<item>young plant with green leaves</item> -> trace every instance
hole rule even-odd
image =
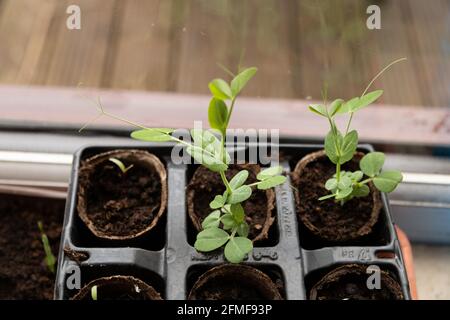
[[[225,192],[216,195],[210,204],[211,212],[204,220],[202,224],[203,230],[199,232],[194,246],[198,251],[209,252],[225,246],[224,253],[227,260],[233,263],[240,263],[253,248],[253,242],[248,238],[249,227],[245,220],[245,213],[242,205],[252,194],[252,188],[263,190],[269,189],[285,182],[286,177],[281,175],[283,169],[279,166],[273,167],[261,171],[257,176],[257,182],[246,184],[249,174],[247,170],[239,171],[231,180],[227,179],[226,173],[229,167],[231,158],[225,147],[226,132],[234,109],[237,98],[248,82],[258,70],[253,67],[244,70],[236,75],[232,74],[232,79],[229,83],[222,79],[214,79],[209,84],[209,89],[212,95],[208,110],[208,118],[211,130],[194,129],[190,130],[192,142],[184,141],[172,135],[175,129],[169,128],[148,128],[106,112],[99,101],[98,106],[99,116],[105,115],[140,128],[132,133],[131,137],[138,140],[150,142],[175,142],[183,146],[196,162],[204,166],[208,169],[219,174],[225,188]]]
[[[43,246],[45,254],[45,261],[48,268],[50,272],[55,273],[56,258],[55,257],[52,252],[52,250],[47,236],[44,231],[43,225],[41,221],[38,221],[38,228],[40,232],[41,236],[41,239]]]
[[[330,193],[319,198],[319,200],[333,199],[343,205],[347,201],[355,197],[363,197],[369,195],[370,190],[367,184],[371,181],[377,189],[383,192],[392,192],[402,180],[402,174],[398,171],[381,171],[385,161],[385,155],[380,152],[371,152],[363,156],[359,163],[360,169],[354,172],[342,171],[341,166],[352,159],[356,151],[358,144],[358,132],[350,129],[351,124],[354,114],[358,111],[376,101],[382,95],[383,90],[368,91],[370,87],[377,78],[393,65],[398,62],[406,60],[405,57],[392,62],[380,71],[370,82],[363,92],[361,96],[353,98],[347,101],[340,99],[336,99],[328,105],[324,96],[324,104],[310,105],[309,110],[327,119],[330,126],[330,130],[326,136],[324,144],[326,154],[330,161],[336,165],[336,171],[334,175],[326,181],[325,187]],[[345,131],[341,132],[338,128],[335,121],[335,117],[341,114],[348,114],[349,116]]]

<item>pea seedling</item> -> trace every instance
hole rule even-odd
[[[50,272],[55,273],[55,269],[56,259],[52,252],[51,246],[50,246],[48,238],[44,231],[42,222],[38,220],[38,226],[41,236],[41,240],[44,248],[45,256],[46,254],[45,261],[47,266]]]
[[[194,129],[190,131],[193,143],[181,140],[171,135],[176,130],[169,128],[148,128],[116,116],[104,111],[99,101],[98,108],[100,115],[105,115],[140,128],[130,134],[133,139],[151,142],[166,142],[171,141],[183,145],[188,153],[199,163],[208,169],[219,174],[225,189],[224,194],[217,194],[210,204],[211,212],[202,223],[203,230],[198,233],[196,241],[194,245],[197,250],[203,252],[209,252],[225,246],[224,250],[225,258],[231,263],[240,263],[253,248],[253,242],[248,238],[249,227],[245,220],[245,214],[242,203],[249,199],[252,194],[252,187],[262,190],[270,189],[285,182],[287,177],[281,175],[283,169],[279,166],[273,167],[261,171],[257,176],[257,183],[245,184],[250,172],[246,170],[239,171],[229,182],[226,175],[231,159],[225,147],[226,133],[237,98],[240,93],[248,82],[258,70],[253,67],[244,70],[236,75],[232,74],[233,78],[229,84],[224,79],[214,79],[209,84],[209,89],[212,95],[208,110],[208,118],[211,130]]]
[[[377,90],[367,93],[368,90],[375,80],[385,71],[396,63],[406,60],[405,57],[392,62],[380,71],[370,82],[360,97],[356,97],[346,101],[339,99],[335,100],[328,106],[324,97],[324,104],[312,105],[309,106],[310,111],[328,119],[330,129],[324,141],[325,152],[330,161],[336,165],[336,171],[334,175],[325,182],[325,189],[331,193],[318,199],[323,200],[333,198],[342,205],[347,201],[355,197],[363,197],[369,195],[370,190],[367,184],[372,181],[378,190],[389,193],[393,191],[402,180],[402,174],[398,171],[381,171],[385,161],[385,155],[380,152],[371,152],[365,155],[359,163],[360,169],[354,172],[346,171],[341,171],[341,166],[352,159],[356,151],[358,144],[358,134],[356,130],[349,131],[353,116],[355,112],[369,105],[378,99],[382,94],[384,90]],[[350,114],[344,135],[338,130],[334,117],[339,114]],[[363,179],[364,175],[368,177]]]
[[[97,301],[98,296],[97,293],[98,295],[98,290],[96,289],[98,289],[97,285],[95,285],[91,287],[91,296],[92,300]]]
[[[126,167],[124,163],[120,160],[116,158],[109,158],[109,161],[113,163],[119,168],[123,175],[124,175],[135,165],[131,164],[130,166]]]

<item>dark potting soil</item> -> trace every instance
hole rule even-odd
[[[346,270],[347,269],[340,270],[340,272],[333,274],[332,273],[325,276],[326,282],[317,292],[316,300],[325,300],[329,299],[338,300],[388,300],[403,299],[403,297],[400,286],[392,278],[387,275],[387,272],[382,271],[381,276],[380,289],[369,289],[367,285],[367,280],[369,276],[365,271],[365,268],[358,269],[353,268]]]
[[[272,294],[260,288],[252,281],[249,283],[244,279],[235,274],[224,274],[224,275],[206,283],[201,288],[197,288],[195,295],[196,300],[265,300],[269,299],[267,295]],[[279,278],[272,279],[279,293],[284,289],[283,281]],[[257,281],[264,281],[266,280],[261,278]]]
[[[87,214],[94,223],[97,229],[110,235],[123,236],[137,233],[145,229],[152,221],[160,208],[161,200],[161,183],[160,178],[157,172],[141,165],[136,164],[124,175],[115,164],[106,161],[103,165],[97,165],[89,179],[86,172],[80,175],[80,180],[86,181],[87,191]]]
[[[219,173],[213,172],[202,166],[198,170],[196,174],[201,176],[201,179],[196,179],[195,183],[190,183],[189,188],[195,189],[194,207],[196,216],[199,216],[201,221],[211,213],[210,202],[214,199],[215,195],[222,194],[226,191]],[[254,188],[251,196],[243,205],[246,215],[245,219],[249,226],[249,238],[254,239],[261,231],[266,221],[267,215],[267,199],[266,192]],[[226,173],[227,180],[229,180],[240,171],[243,169],[238,166],[233,165],[229,167]],[[249,175],[246,184],[249,184],[257,181],[256,176],[253,172],[249,170]]]
[[[53,299],[53,294],[55,275],[49,271],[44,261],[45,255],[38,226],[38,221],[42,221],[44,230],[48,237],[53,253],[57,259],[64,212],[64,201],[5,195],[0,195],[0,299]]]
[[[300,200],[299,210],[301,215],[308,220],[330,239],[338,240],[348,238],[349,235],[357,231],[369,221],[371,216],[373,205],[373,199],[371,194],[365,197],[354,198],[342,205],[331,200],[319,201],[318,198],[329,193],[325,188],[325,183],[335,172],[335,166],[331,163],[327,157],[321,157],[316,160],[309,163],[303,171],[298,183],[295,187],[298,189]],[[342,170],[348,170],[352,171],[359,170],[359,161],[355,159],[343,165]]]

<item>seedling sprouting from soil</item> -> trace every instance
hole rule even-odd
[[[92,300],[97,301],[98,296],[96,295],[98,294],[97,289],[97,285],[95,285],[91,287],[91,296]]]
[[[119,168],[123,175],[124,175],[135,165],[131,164],[130,166],[126,167],[124,163],[120,160],[116,158],[109,158],[109,161],[113,163]]]
[[[225,188],[225,192],[216,195],[210,204],[211,212],[202,222],[202,231],[197,234],[197,238],[194,246],[198,251],[209,252],[225,246],[224,253],[227,260],[233,263],[240,263],[253,248],[253,242],[248,238],[249,227],[245,220],[245,213],[242,205],[252,194],[252,188],[263,190],[269,189],[285,182],[287,177],[281,175],[283,169],[279,166],[273,167],[261,171],[257,176],[257,183],[245,184],[250,172],[246,170],[239,171],[231,180],[227,179],[226,175],[231,159],[225,147],[226,133],[237,98],[250,79],[255,75],[257,69],[253,67],[244,70],[233,77],[230,83],[222,79],[214,79],[208,84],[212,97],[209,104],[208,119],[212,130],[192,129],[190,132],[193,143],[181,140],[171,135],[176,130],[169,128],[148,128],[106,112],[99,101],[98,106],[99,116],[105,115],[140,128],[130,135],[134,139],[151,142],[166,142],[171,141],[183,145],[188,153],[198,162],[208,169],[219,174]]]
[[[41,240],[44,248],[45,256],[46,254],[45,261],[47,266],[50,271],[50,272],[55,273],[55,269],[56,259],[52,252],[51,246],[50,246],[48,238],[44,231],[42,222],[38,220],[38,226],[41,236]]]
[[[334,100],[331,104],[327,105],[325,96],[323,104],[312,105],[308,106],[311,111],[327,119],[330,126],[330,130],[327,135],[324,142],[326,154],[332,163],[336,164],[336,173],[326,181],[325,188],[331,193],[318,199],[323,200],[333,198],[342,204],[355,197],[363,197],[369,194],[370,190],[367,184],[371,181],[379,191],[386,192],[392,192],[402,180],[402,174],[398,171],[381,171],[385,160],[385,155],[380,152],[372,152],[365,155],[359,163],[360,169],[354,172],[345,171],[341,171],[341,166],[352,159],[356,151],[358,144],[358,134],[356,130],[349,131],[353,116],[355,112],[369,105],[378,99],[382,94],[384,90],[376,90],[371,92],[367,92],[370,87],[377,78],[385,71],[396,63],[406,60],[405,57],[392,62],[380,71],[370,82],[363,92],[361,96],[353,98],[347,101],[340,99]],[[335,120],[335,116],[341,114],[350,114],[344,134],[338,129]]]

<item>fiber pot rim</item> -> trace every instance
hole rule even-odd
[[[187,191],[187,199],[188,215],[198,233],[203,229],[201,225],[200,217],[196,215],[194,207],[195,189],[191,185],[197,182],[198,176],[196,175],[199,170],[209,170],[201,166],[199,166],[195,171],[193,177],[189,182],[186,187]],[[272,214],[273,210],[275,207],[275,192],[271,189],[267,189],[265,192],[267,200],[267,204],[266,217],[264,224],[261,230],[255,238],[250,240],[254,242],[262,240],[269,238],[268,237],[269,230],[273,223],[275,219]],[[261,169],[260,165],[254,164],[235,164],[242,170],[248,170],[257,175]]]
[[[86,189],[80,182],[78,183],[77,202],[77,209],[78,215],[91,232],[96,236],[103,239],[114,240],[128,240],[136,238],[148,232],[155,227],[165,211],[167,204],[167,199],[168,195],[167,188],[167,172],[162,162],[153,154],[145,150],[131,149],[117,149],[100,153],[86,159],[81,162],[80,169],[78,175],[85,171],[92,171],[92,169],[106,161],[112,157],[124,158],[128,157],[132,157],[134,161],[132,162],[140,161],[149,165],[152,169],[156,171],[160,178],[161,187],[160,206],[157,213],[146,228],[136,233],[125,235],[109,235],[109,234],[97,229],[94,222],[90,218],[87,213],[86,193]]]
[[[261,284],[258,288],[273,296],[267,299],[277,300],[284,300],[275,284],[268,275],[256,268],[248,265],[240,264],[221,264],[223,265],[216,266],[208,270],[199,277],[191,289],[188,296],[188,300],[197,300],[196,295],[196,291],[201,290],[203,286],[210,281],[225,275],[229,274],[236,277],[242,277],[245,279],[253,278],[255,282]]]
[[[70,299],[75,300],[83,300],[87,296],[91,295],[91,288],[96,285],[100,287],[104,285],[127,284],[137,286],[146,293],[147,297],[151,300],[162,300],[160,294],[154,288],[143,281],[137,278],[131,276],[115,275],[116,276],[102,277],[91,281],[82,288],[81,288],[79,292]]]
[[[373,227],[377,222],[379,218],[380,212],[383,206],[381,199],[380,193],[373,185],[370,181],[368,185],[371,191],[373,207],[371,212],[370,219],[350,236],[346,238],[337,239],[331,238],[325,234],[311,222],[307,219],[305,215],[300,214],[300,208],[301,200],[299,190],[294,190],[297,213],[304,225],[314,234],[325,240],[337,242],[343,242],[351,240],[355,240],[370,233]],[[308,154],[298,161],[293,172],[293,178],[295,185],[299,184],[303,170],[305,169],[308,164],[326,156],[325,150],[320,150]],[[363,156],[365,154],[361,152],[356,152],[355,155]]]
[[[346,274],[353,273],[363,272],[365,275],[365,269],[369,265],[357,264],[345,264],[335,268],[328,272],[317,282],[313,286],[310,291],[309,298],[311,300],[317,300],[317,295],[319,290],[328,283],[332,280],[336,280],[340,277]],[[380,270],[382,282],[386,282],[388,290],[398,299],[405,299],[400,285],[390,274],[390,273],[384,270]]]

